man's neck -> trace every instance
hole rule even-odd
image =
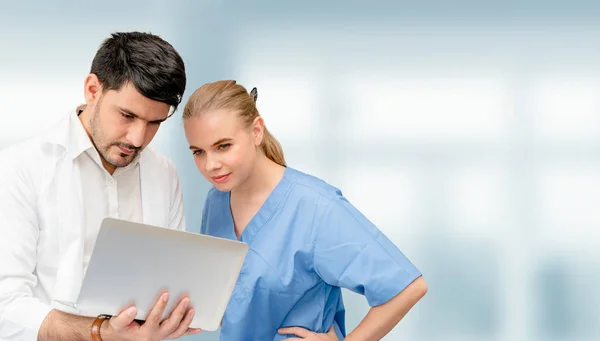
[[[110,175],[113,175],[117,167],[107,162],[106,160],[98,150],[92,138],[89,125],[90,119],[90,114],[91,116],[90,109],[85,105],[81,105],[76,108],[78,118],[84,129],[90,141],[98,153],[103,167]]]

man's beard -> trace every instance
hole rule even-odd
[[[92,142],[101,157],[109,164],[115,167],[125,167],[135,160],[141,150],[142,149],[126,143],[120,142],[104,143],[105,139],[105,135],[100,126],[97,120],[99,115],[97,106],[94,115],[90,121],[90,133]],[[123,153],[122,152],[116,161],[114,157],[109,156],[109,149],[113,146],[120,147],[134,151],[133,153],[128,155]]]

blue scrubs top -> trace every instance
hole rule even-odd
[[[422,274],[385,235],[343,197],[341,191],[319,179],[287,167],[282,179],[243,231],[240,240],[249,244],[249,250],[224,315],[220,338],[225,341],[256,340],[281,340],[294,336],[278,334],[278,328],[297,326],[319,333],[327,332],[333,324],[340,340],[346,336],[344,309],[341,286],[365,296],[370,306],[377,306],[390,300]],[[203,213],[201,232],[208,235],[236,240],[230,206],[230,192],[221,192],[213,188],[208,193]]]

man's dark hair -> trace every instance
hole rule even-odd
[[[132,32],[116,32],[103,42],[93,59],[90,72],[96,75],[102,84],[103,91],[114,90],[120,90],[127,82],[131,82],[143,96],[172,106],[175,112],[182,99],[186,84],[186,78],[184,62],[173,46],[159,37],[150,33]]]

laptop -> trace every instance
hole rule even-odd
[[[169,290],[170,298],[162,318],[167,318],[179,302],[179,296],[186,294],[190,299],[190,304],[196,312],[190,327],[211,331],[218,329],[247,253],[249,247],[246,243],[194,233],[163,228],[111,218],[105,218],[102,223],[82,285],[77,305],[80,315],[94,317],[100,314],[116,315],[125,308],[135,304],[138,310],[136,319],[144,321],[163,290]]]

